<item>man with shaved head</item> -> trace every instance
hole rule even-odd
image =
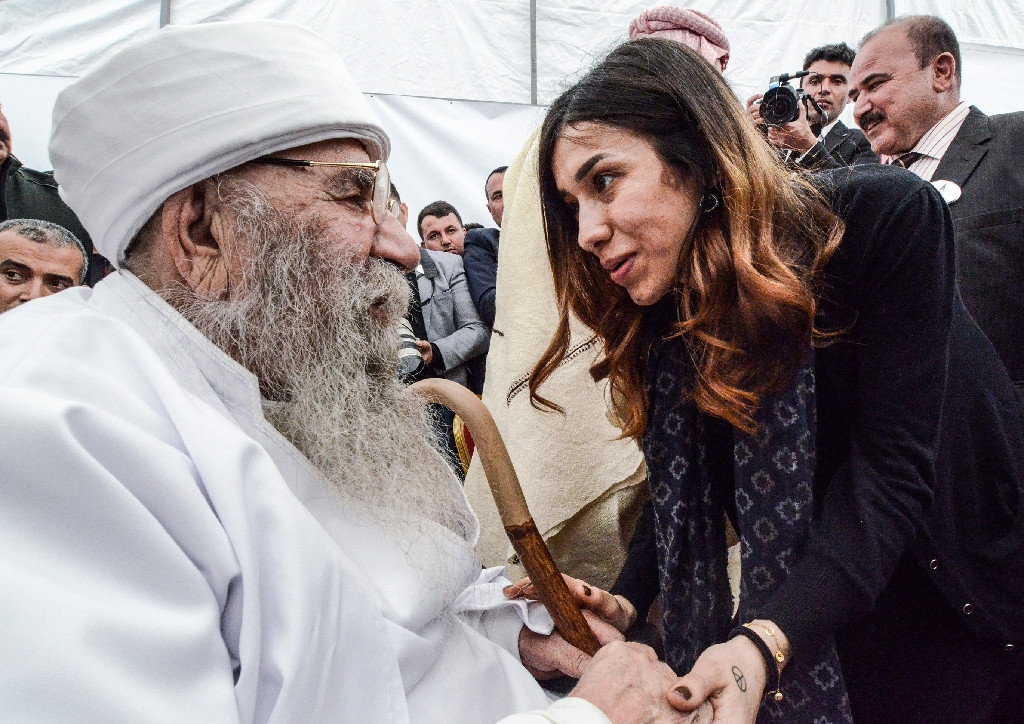
[[[557,636],[543,607],[505,599],[501,569],[483,569],[473,550],[479,526],[454,475],[430,445],[425,413],[397,379],[398,322],[410,299],[403,273],[419,261],[416,245],[389,211],[388,139],[335,50],[320,37],[291,24],[262,21],[171,27],[114,54],[64,90],[56,102],[50,152],[63,193],[102,253],[120,269],[91,290],[53,295],[0,318],[0,454],[4,466],[0,496],[0,628],[6,673],[0,679],[0,721],[437,722],[638,722],[672,714],[664,697],[675,676],[646,647],[614,641],[592,659]],[[551,704],[534,677],[583,675],[572,696]],[[607,642],[615,636],[595,619],[595,630]]]

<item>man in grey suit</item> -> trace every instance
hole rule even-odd
[[[838,118],[847,104],[850,71],[856,52],[845,43],[837,43],[814,48],[804,58],[803,69],[810,74],[800,79],[802,88],[820,107],[822,114],[814,113],[808,118],[805,106],[801,106],[800,118],[782,127],[767,127],[767,137],[770,143],[781,151],[789,163],[807,169],[836,168],[878,162],[880,158],[872,150],[869,142],[860,130],[848,127]],[[748,110],[757,125],[763,124],[759,111],[760,93],[748,99]]]
[[[489,344],[489,330],[479,317],[471,298],[461,257],[455,254],[420,247],[420,262],[415,271],[417,297],[427,339],[417,339],[417,344],[426,366],[426,376],[440,376],[469,387],[469,368],[467,363],[486,352]],[[433,424],[443,453],[460,479],[464,477],[454,436],[454,413],[448,408],[438,405],[432,405]],[[413,329],[418,327],[414,320]]]
[[[1024,149],[1024,112],[989,116],[960,100],[961,58],[957,38],[947,22],[932,16],[901,17],[869,33],[862,41],[853,65],[851,97],[855,104],[854,116],[875,151],[888,157],[886,161],[904,167],[938,187],[949,205],[954,220],[958,281],[966,306],[994,345],[1015,384],[1024,390],[1024,171],[1019,160]]]
[[[428,340],[418,341],[425,363],[436,375],[468,385],[466,362],[486,352],[489,344],[489,330],[480,318],[471,298],[461,257],[454,254],[431,250],[420,247],[421,262],[416,271],[417,289]]]

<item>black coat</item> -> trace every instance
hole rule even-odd
[[[471,229],[466,235],[463,259],[471,296],[479,314],[488,327],[493,327],[495,316],[496,281],[498,258],[499,230],[494,228]]]
[[[841,332],[836,342],[816,350],[817,461],[815,473],[814,527],[806,548],[783,584],[761,608],[787,634],[796,652],[811,647],[825,634],[850,635],[862,650],[872,651],[887,643],[867,635],[859,622],[866,616],[908,598],[907,592],[894,590],[916,580],[910,599],[949,618],[949,631],[929,635],[952,660],[963,653],[961,631],[969,646],[979,645],[967,656],[999,656],[1005,646],[1024,647],[1024,405],[990,343],[965,309],[956,287],[952,218],[934,188],[909,172],[883,165],[823,173],[818,178],[835,211],[847,222],[843,241],[822,272],[818,291],[818,329]],[[645,608],[658,588],[653,517],[644,515],[614,590]],[[927,671],[885,671],[891,677],[916,677],[927,683]],[[910,613],[889,607],[880,616],[897,621]]]
[[[74,213],[59,197],[58,187],[51,171],[44,172],[26,168],[13,156],[9,156],[0,167],[0,221],[18,218],[37,219],[57,224],[71,231],[84,245],[89,257],[89,267],[87,281],[90,285],[98,281],[104,274],[105,260],[94,253],[91,239]]]
[[[962,188],[962,196],[950,204],[956,240],[957,277],[966,306],[995,347],[1015,384],[1024,390],[1024,166],[1021,161],[1024,150],[1024,116],[1023,112],[988,116],[973,106],[932,177],[932,181],[952,181]]]

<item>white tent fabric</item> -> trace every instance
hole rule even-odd
[[[326,36],[345,56],[357,82],[370,95],[394,143],[393,175],[413,215],[424,205],[441,197],[455,204],[469,221],[488,222],[481,184],[491,168],[510,161],[553,97],[604,52],[625,39],[629,21],[641,10],[670,0],[347,0],[75,0],[1,0],[0,5],[0,101],[11,122],[16,154],[30,167],[50,168],[46,153],[50,108],[59,89],[99,58],[129,41],[157,31],[163,16],[176,25],[225,19],[272,18],[296,21]],[[696,8],[717,18],[731,39],[731,60],[726,76],[741,100],[766,88],[770,76],[798,69],[808,48],[842,40],[854,45],[863,34],[887,19],[886,0],[696,0],[676,3]],[[888,0],[896,14],[929,13],[941,15],[954,27],[964,46],[963,97],[991,114],[1024,108],[1024,3],[1019,0]],[[531,7],[536,29],[536,105],[532,104]]]

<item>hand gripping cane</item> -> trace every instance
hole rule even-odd
[[[600,643],[582,615],[531,516],[508,452],[492,417],[481,401],[468,388],[449,380],[433,378],[418,381],[409,388],[427,402],[435,402],[446,406],[462,418],[472,436],[505,530],[540,599],[550,614],[558,631],[568,642],[591,656],[600,648]]]

